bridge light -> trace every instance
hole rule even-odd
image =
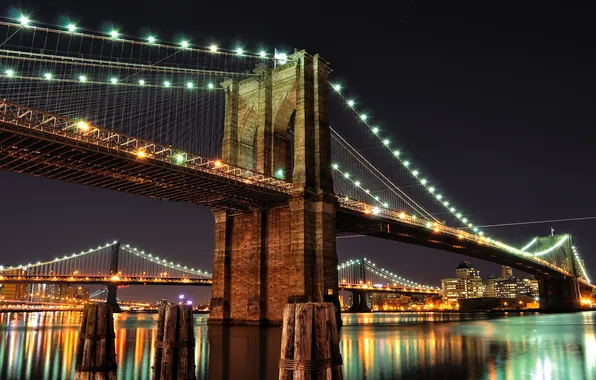
[[[52,73],[46,72],[48,73],[44,73],[44,78],[48,80],[51,80],[52,78]]]
[[[416,215],[412,215],[412,219],[417,219],[417,216]]]
[[[261,58],[265,58],[267,54],[264,50],[263,50],[259,52],[259,57]]]
[[[424,185],[428,182],[427,179],[422,179],[420,182]]]
[[[436,198],[439,200],[441,200],[443,197],[443,195],[441,194],[437,194]]]
[[[76,29],[76,25],[72,23],[69,23],[67,26],[67,30],[72,33],[73,31],[74,33]]]
[[[399,157],[400,153],[400,152],[399,150],[395,150],[393,153],[395,157]]]
[[[146,82],[144,82],[146,81],[142,79],[138,81],[138,82],[140,86],[144,86]]]
[[[386,208],[390,207],[389,206],[387,202],[386,202],[382,204],[384,205],[383,206]]]
[[[153,36],[148,36],[147,41],[152,44],[156,42],[156,38]]]
[[[373,215],[378,215],[380,213],[380,209],[377,207],[373,207],[372,211]]]
[[[419,171],[418,170],[414,170],[413,172],[412,170],[412,173],[414,176],[418,176],[419,175]]]
[[[278,169],[275,173],[275,176],[280,179],[284,179],[285,178],[284,174],[284,170],[282,168]]]
[[[426,225],[427,228],[431,228],[432,227],[432,223],[431,222],[427,222]]]
[[[15,72],[14,70],[10,69],[9,69],[5,71],[5,74],[9,77],[10,77],[14,76]]]
[[[389,145],[390,141],[389,139],[384,139],[383,141],[383,145],[387,145],[385,146]]]
[[[21,15],[19,18],[19,22],[24,26],[28,26],[30,22],[30,20],[27,16]]]
[[[189,44],[189,42],[185,40],[184,40],[180,42],[180,46],[183,48],[188,48]]]
[[[404,214],[403,212],[399,214],[399,218],[401,219],[405,219],[406,216],[405,213]]]
[[[78,77],[79,81],[81,82],[85,82],[87,81],[87,77],[83,75],[82,75]]]
[[[118,82],[118,78],[114,77],[110,79],[110,82],[113,84],[117,84]]]
[[[451,209],[450,207],[450,210],[453,214],[456,210],[456,208],[452,207]]]
[[[435,188],[433,187],[429,187],[428,190],[430,193],[434,193],[435,192]]]
[[[208,83],[207,85],[208,89],[213,89],[214,88],[214,84],[212,83]]]
[[[242,56],[244,54],[244,50],[241,48],[239,47],[235,49],[236,54],[240,56]]]
[[[222,165],[221,161],[218,160],[214,162],[214,166],[217,168],[221,167]]]
[[[360,181],[355,181],[354,184],[355,186],[360,187],[361,184]]]
[[[214,53],[218,51],[218,45],[214,44],[210,45],[209,48],[210,52]]]
[[[355,105],[355,101],[350,99],[350,100],[347,101],[348,106],[353,107]]]
[[[171,82],[170,81],[166,81],[163,83],[164,87],[169,87],[171,86]]]
[[[86,122],[82,121],[78,121],[76,125],[78,128],[84,131],[88,131],[90,128],[90,127]]]
[[[182,154],[180,154],[176,156],[176,159],[175,157],[177,163],[183,163],[185,159],[184,155]]]
[[[372,128],[372,132],[375,134],[378,134],[379,132],[379,127],[376,127],[376,126]]]
[[[345,171],[344,176],[345,178],[349,178],[350,177],[350,173],[346,172]]]
[[[478,232],[478,228],[476,227],[474,227],[473,230],[474,232]]]
[[[142,150],[138,150],[136,154],[138,158],[144,158],[146,157],[146,153]]]
[[[406,168],[407,167],[410,165],[410,162],[406,160],[406,161],[403,162],[403,164]]]
[[[111,30],[113,31],[110,31],[110,36],[115,39],[118,38],[119,34],[119,31],[115,30]]]
[[[362,121],[366,121],[367,120],[367,116],[366,114],[362,114],[361,113],[360,118]]]
[[[468,219],[467,218],[463,218],[462,221],[465,223],[467,223]]]
[[[333,87],[333,88],[336,92],[340,92],[342,87],[341,84],[335,84],[331,86]]]

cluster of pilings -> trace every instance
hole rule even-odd
[[[331,303],[309,303],[289,303],[284,310],[279,375],[279,380],[305,379],[342,380],[342,362],[340,353],[335,306]],[[192,307],[185,305],[163,305],[159,311],[152,371],[152,380],[196,380],[194,355],[195,345]],[[112,307],[104,304],[85,305],[77,348],[75,380],[108,380],[117,379],[117,365],[115,349],[115,337]]]

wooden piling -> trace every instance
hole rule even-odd
[[[279,373],[279,380],[343,380],[341,367],[342,361],[339,351],[338,335],[335,317],[335,309],[333,303],[308,303],[287,304],[284,311]]]
[[[196,379],[194,357],[194,349],[195,345],[194,336],[194,328],[192,310],[192,306],[180,305],[164,305],[159,309],[158,324],[158,332],[156,336],[153,370],[153,380],[192,380]]]
[[[116,361],[114,341],[115,337],[113,321],[113,313],[112,309],[109,305],[102,304],[86,305],[83,312],[81,327],[77,349],[77,354],[75,364],[75,380],[107,380],[116,379],[117,362]]]

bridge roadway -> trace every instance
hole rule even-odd
[[[118,277],[118,278],[102,276],[40,276],[6,275],[0,277],[0,283],[21,283],[44,284],[100,284],[104,285],[108,284],[123,285],[167,285],[190,286],[212,286],[212,279],[174,278],[154,278],[132,277]],[[357,291],[373,293],[394,293],[424,295],[437,295],[441,293],[438,289],[429,289],[410,287],[386,286],[371,286],[364,284],[358,284],[338,283],[339,289],[345,291]]]
[[[195,155],[165,146],[55,115],[2,100],[0,104],[0,169],[136,194],[160,199],[243,212],[254,207],[273,207],[287,203],[296,191],[291,183]],[[572,275],[566,271],[527,253],[511,253],[513,248],[481,236],[393,211],[338,196],[336,231],[341,234],[357,234],[409,243],[452,252],[513,267],[534,275]],[[580,287],[595,289],[593,285],[580,278]]]

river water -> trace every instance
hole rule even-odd
[[[344,362],[344,379],[533,379],[596,380],[596,311],[570,314],[535,314],[494,316],[483,314],[404,313],[342,314],[344,325],[340,333],[340,346]],[[38,313],[0,313],[0,379],[70,379],[74,372],[74,354],[78,336],[80,312],[42,312]],[[281,328],[235,327],[207,326],[205,315],[195,315],[197,379],[239,379],[246,380],[277,379]],[[157,314],[117,314],[115,318],[116,346],[119,379],[150,379],[153,344]]]

